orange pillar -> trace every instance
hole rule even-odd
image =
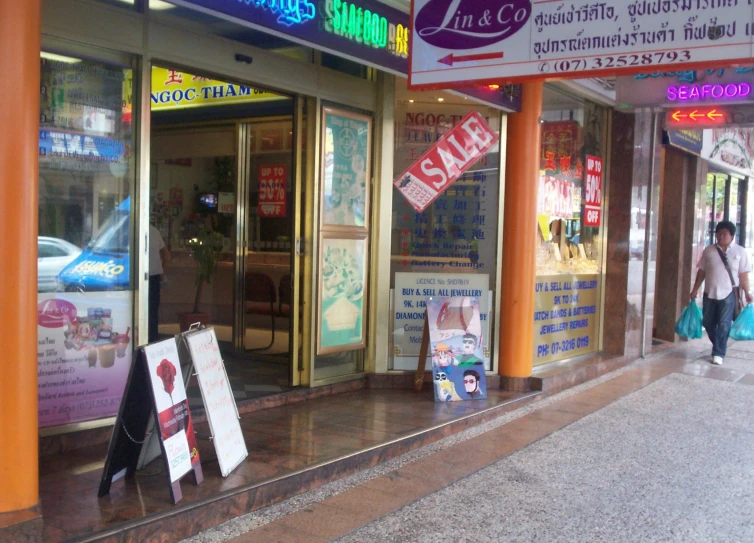
[[[504,221],[501,290],[499,375],[518,378],[531,376],[533,355],[533,323],[537,233],[537,197],[539,166],[540,134],[539,120],[542,109],[543,84],[539,82],[522,84],[522,97],[521,112],[508,115]]]
[[[3,317],[0,326],[0,348],[2,352],[2,369],[0,373],[0,496],[0,513],[29,508],[38,503],[37,329],[37,254],[39,105],[40,89],[40,41],[41,37],[40,0],[1,0],[0,5],[0,72],[2,95],[0,102],[0,231],[0,260],[3,264],[0,285],[0,313]]]

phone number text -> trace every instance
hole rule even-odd
[[[686,62],[691,61],[691,52],[687,50],[674,51],[603,56],[577,59],[567,59],[540,63],[539,68],[540,73],[555,72],[565,72],[599,70],[620,68],[636,66],[644,66],[678,62]]]

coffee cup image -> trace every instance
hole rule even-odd
[[[130,326],[124,334],[113,334],[113,345],[114,343],[116,353],[118,358],[122,358],[125,356],[130,340],[129,334],[130,330]]]
[[[93,347],[88,350],[87,355],[87,359],[89,367],[92,367],[96,366],[98,356],[97,349]]]

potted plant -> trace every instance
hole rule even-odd
[[[178,315],[181,331],[187,331],[191,324],[198,322],[206,325],[209,320],[209,314],[205,312],[200,312],[200,303],[204,284],[211,284],[218,263],[223,242],[223,235],[201,225],[197,235],[188,241],[188,247],[196,263],[196,278],[195,282],[196,288],[192,312],[180,312]]]

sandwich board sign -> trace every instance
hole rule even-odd
[[[239,421],[239,415],[219,347],[214,328],[207,328],[191,332],[184,335],[197,377],[222,476],[227,477],[248,455],[243,433]]]
[[[138,355],[134,358],[110,443],[98,495],[103,496],[109,493],[110,485],[122,477],[130,477],[134,475],[142,446],[149,436],[147,431],[150,415],[154,415],[167,478],[173,503],[177,503],[182,497],[180,482],[185,475],[193,471],[194,480],[197,485],[204,480],[175,339],[169,339],[139,349]]]

